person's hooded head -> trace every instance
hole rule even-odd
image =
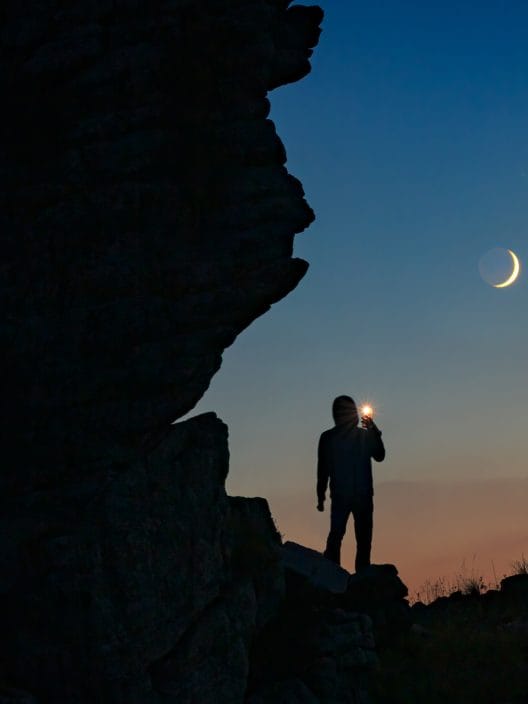
[[[359,420],[359,416],[356,404],[354,400],[349,396],[343,395],[335,398],[332,407],[332,414],[336,425],[341,426],[357,426]]]

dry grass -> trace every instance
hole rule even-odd
[[[470,594],[481,594],[491,586],[495,587],[497,585],[487,585],[482,575],[476,567],[476,555],[474,555],[470,569],[467,566],[464,559],[458,571],[451,577],[442,576],[432,580],[426,580],[415,593],[410,598],[411,603],[421,602],[425,604],[428,604],[441,597],[446,597],[455,592],[460,592],[465,595]]]
[[[469,569],[464,559],[457,572],[450,577],[444,576],[426,580],[415,593],[410,595],[409,600],[411,604],[419,602],[429,604],[441,597],[446,597],[456,592],[464,594],[481,594],[490,589],[500,589],[500,580],[497,576],[493,561],[491,561],[492,574],[486,582],[484,577],[476,565],[476,554],[472,559],[471,567]],[[528,574],[528,559],[523,553],[519,559],[511,562],[512,574]],[[507,577],[506,573],[502,577]]]
[[[514,574],[520,575],[521,574],[528,574],[528,560],[523,553],[520,559],[512,562],[511,564]]]

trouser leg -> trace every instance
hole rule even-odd
[[[372,497],[368,497],[356,503],[353,508],[353,513],[356,541],[357,547],[355,565],[356,572],[362,568],[370,565],[370,560],[373,526],[373,502]]]
[[[331,528],[327,540],[326,549],[324,553],[325,557],[340,565],[340,553],[342,540],[345,534],[347,522],[350,514],[350,507],[345,504],[332,500],[331,507]]]

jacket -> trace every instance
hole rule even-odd
[[[344,425],[338,425],[333,428],[322,433],[320,437],[318,447],[317,494],[319,502],[324,502],[327,487],[329,481],[331,498],[346,501],[350,501],[356,498],[373,497],[373,484],[371,459],[381,462],[385,457],[385,450],[381,436],[381,431],[375,426],[367,430],[356,426]]]

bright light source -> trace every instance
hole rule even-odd
[[[373,416],[373,408],[369,405],[366,405],[362,406],[361,411],[362,416],[366,416],[371,417]]]

